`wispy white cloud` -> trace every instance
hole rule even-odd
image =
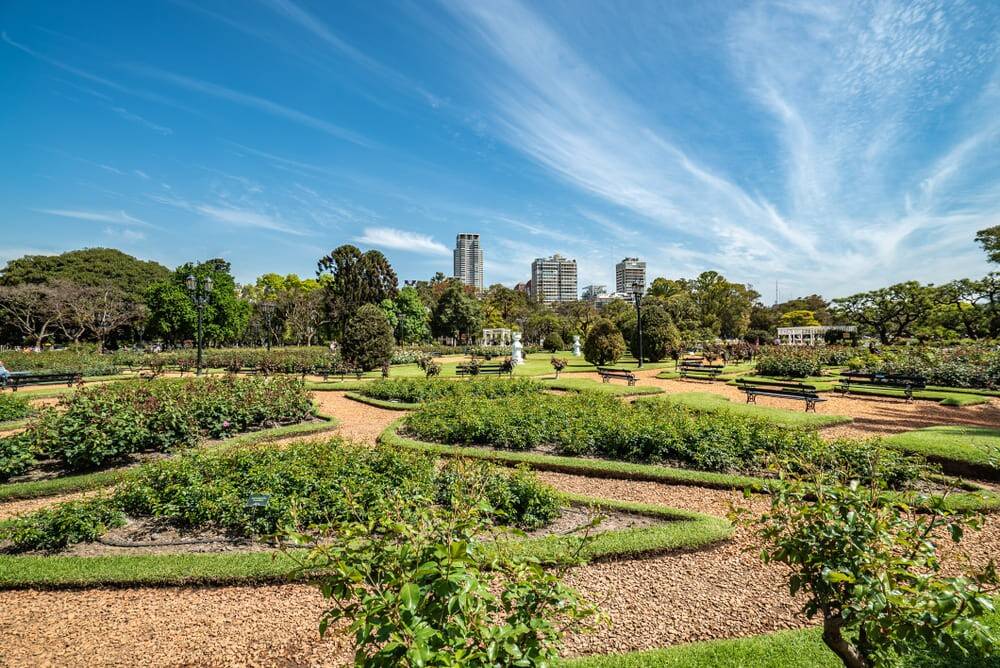
[[[237,104],[323,132],[336,138],[366,147],[373,146],[372,142],[357,133],[303,112],[258,96],[239,91],[214,83],[169,72],[151,67],[135,65],[129,68],[135,72],[173,85]]]
[[[140,125],[157,133],[163,135],[172,135],[173,131],[171,128],[157,124],[149,120],[122,107],[112,106],[110,109],[122,118],[130,122]]]
[[[233,226],[255,228],[285,233],[303,237],[304,232],[293,227],[274,217],[258,211],[205,204],[195,204],[192,209],[212,220]]]
[[[451,255],[451,250],[441,243],[436,241],[429,235],[385,227],[373,227],[364,229],[363,234],[355,239],[356,242],[366,245],[381,248],[387,248],[427,255],[435,255],[444,256]]]
[[[132,172],[144,180],[149,180],[150,176],[145,172],[141,170],[135,169]]]
[[[151,223],[130,215],[124,211],[100,211],[69,209],[49,209],[40,208],[32,210],[37,212],[64,218],[93,222],[129,226],[154,227]]]

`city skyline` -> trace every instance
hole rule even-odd
[[[0,21],[0,69],[9,93],[0,113],[0,215],[5,220],[0,259],[103,245],[175,266],[196,258],[226,256],[243,282],[265,272],[312,274],[316,258],[344,242],[384,251],[403,276],[428,277],[451,255],[450,240],[467,228],[490,231],[481,249],[490,260],[488,283],[516,284],[532,260],[557,251],[576,258],[587,281],[614,285],[614,262],[640,248],[650,276],[689,277],[714,269],[734,281],[768,287],[778,281],[789,296],[820,292],[833,297],[912,278],[938,283],[988,269],[972,238],[1000,219],[1000,5],[983,0],[955,4],[937,0],[830,3],[726,2],[665,6],[551,1],[329,3],[265,0],[236,8],[218,0],[131,3],[115,0],[97,4],[9,3]]]

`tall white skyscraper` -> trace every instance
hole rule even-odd
[[[531,296],[536,300],[544,303],[576,301],[578,297],[577,282],[577,265],[575,259],[568,259],[556,254],[549,258],[538,258],[533,261],[531,269]]]
[[[480,246],[480,234],[461,233],[456,236],[456,246],[454,252],[454,277],[460,279],[463,284],[472,286],[479,290],[483,290],[483,267],[484,263],[482,250]]]
[[[616,264],[616,292],[623,294],[630,294],[636,291],[632,284],[638,283],[642,287],[641,291],[644,292],[646,283],[646,263],[634,257],[630,258],[626,257],[620,262]]]

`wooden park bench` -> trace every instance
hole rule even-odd
[[[740,389],[746,393],[747,403],[756,404],[757,396],[767,396],[788,399],[800,400],[805,402],[805,412],[816,411],[816,403],[827,400],[820,397],[814,386],[800,383],[796,384],[761,384],[739,379],[737,383]]]
[[[22,372],[13,372],[6,380],[2,382],[2,387],[9,387],[15,392],[21,387],[36,385],[65,384],[69,387],[82,383],[82,373],[78,372],[46,373]]]
[[[351,369],[344,367],[330,367],[328,368],[322,368],[314,369],[312,373],[321,377],[324,382],[328,380],[330,376],[340,376],[341,381],[345,380],[347,374],[354,374],[359,381],[363,377],[364,371],[359,368]]]
[[[501,376],[507,374],[512,374],[512,371],[505,369],[503,365],[499,364],[481,364],[477,365],[469,364],[459,364],[456,368],[456,375],[461,376],[490,375]]]
[[[681,378],[689,378],[707,380],[714,380],[723,372],[723,367],[704,364],[700,360],[697,362],[690,362],[684,361],[678,367]]]
[[[629,386],[634,386],[637,380],[635,375],[629,371],[602,367],[598,367],[597,371],[601,377],[603,383],[607,383],[614,379],[626,380]]]
[[[873,387],[902,390],[907,403],[912,402],[914,390],[924,389],[926,385],[926,378],[919,376],[913,376],[860,372],[842,372],[840,383],[835,387],[836,391],[846,396],[850,393],[852,388],[869,388]]]

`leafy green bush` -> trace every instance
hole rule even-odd
[[[668,357],[677,357],[682,346],[681,336],[670,315],[664,307],[656,301],[647,300],[642,313],[643,356],[646,361],[657,362]],[[639,355],[638,335],[640,329],[636,327],[630,341],[630,351],[637,359]]]
[[[363,518],[390,512],[395,494],[406,498],[429,497],[448,507],[454,501],[489,502],[498,521],[521,527],[537,527],[557,516],[560,504],[557,494],[527,471],[512,471],[491,465],[449,463],[439,469],[434,457],[394,449],[352,445],[336,440],[294,443],[284,448],[250,447],[211,451],[193,450],[175,458],[144,465],[123,479],[110,498],[92,502],[74,502],[33,513],[0,526],[0,541],[11,541],[14,550],[57,549],[82,540],[94,540],[107,526],[115,526],[122,514],[136,518],[155,518],[181,530],[215,529],[234,537],[268,537],[293,524],[311,529],[350,518],[357,508],[364,509]],[[262,506],[248,503],[251,495],[266,499]]]
[[[493,379],[475,379],[464,382],[439,379],[399,378],[401,379],[382,379],[367,383],[357,391],[363,395],[375,399],[408,403],[420,403],[458,395],[469,395],[490,398],[500,398],[513,395],[539,393],[545,388],[540,382],[529,378]]]
[[[13,393],[4,393],[0,395],[0,423],[22,419],[27,417],[32,414],[32,409],[27,398]]]
[[[587,362],[596,365],[615,364],[625,353],[625,342],[621,333],[614,323],[604,317],[594,323],[587,334],[584,344],[584,356]]]
[[[551,332],[545,338],[542,346],[545,351],[552,353],[565,349],[565,344],[562,338],[558,332]]]
[[[721,412],[717,414],[700,414],[668,401],[649,401],[630,404],[600,392],[583,392],[565,396],[543,395],[513,395],[500,402],[473,396],[459,396],[425,405],[405,418],[405,430],[419,439],[452,444],[482,445],[515,450],[526,450],[551,447],[559,454],[607,457],[620,460],[649,463],[680,462],[698,469],[717,471],[758,471],[769,463],[769,453],[791,452],[819,446],[821,438],[807,430],[786,428],[764,418]]]
[[[802,378],[819,375],[823,369],[819,351],[810,347],[784,347],[772,346],[761,349],[756,358],[756,371],[758,375],[778,377]]]
[[[949,387],[991,389],[1000,389],[1000,354],[995,345],[978,343],[946,347],[936,347],[928,345],[918,345],[882,348],[877,354],[869,354],[852,359],[850,364],[853,369],[876,373],[921,376],[925,378],[928,384]]]
[[[957,577],[945,577],[939,548],[948,535],[954,543],[960,542],[967,527],[980,528],[981,518],[953,515],[944,509],[944,500],[939,498],[928,513],[903,502],[875,479],[868,487],[853,480],[849,485],[829,484],[821,481],[773,484],[770,511],[751,522],[767,544],[762,554],[765,563],[778,562],[790,567],[789,592],[806,600],[803,610],[807,617],[822,617],[824,642],[848,668],[895,665],[895,659],[917,648],[930,648],[932,653],[980,651],[990,654],[997,642],[990,629],[977,617],[994,609],[989,596],[1000,583],[992,560],[984,570]]]
[[[62,399],[59,408],[45,410],[25,433],[35,451],[48,453],[70,470],[96,468],[134,453],[146,451],[161,451],[193,445],[202,435],[217,438],[258,428],[302,421],[312,413],[311,400],[302,383],[290,378],[258,378],[219,377],[198,379],[113,383],[86,387]]]
[[[559,642],[565,632],[580,626],[597,611],[560,582],[573,559],[566,559],[559,569],[544,569],[536,559],[526,558],[517,551],[493,551],[481,538],[490,529],[487,516],[473,505],[446,512],[423,499],[398,496],[398,507],[386,514],[334,525],[331,531],[319,537],[300,533],[290,535],[298,543],[313,548],[300,560],[300,572],[319,577],[321,594],[336,603],[322,614],[319,624],[321,636],[333,623],[348,621],[347,631],[354,634],[356,665],[412,668],[456,666],[551,666],[556,659]]]
[[[33,352],[5,351],[2,357],[7,369],[11,371],[19,371],[65,373],[78,372],[85,376],[115,375],[120,370],[112,355],[98,353],[92,350],[81,349],[77,350],[68,350]]]
[[[124,525],[124,516],[108,499],[98,498],[81,501],[69,501],[0,523],[0,543],[9,542],[9,551],[20,552],[36,550],[55,551],[76,543],[94,540],[111,528]]]
[[[26,437],[23,433],[0,438],[0,482],[4,482],[12,477],[23,474],[29,469],[35,458],[35,453],[31,439]]]

